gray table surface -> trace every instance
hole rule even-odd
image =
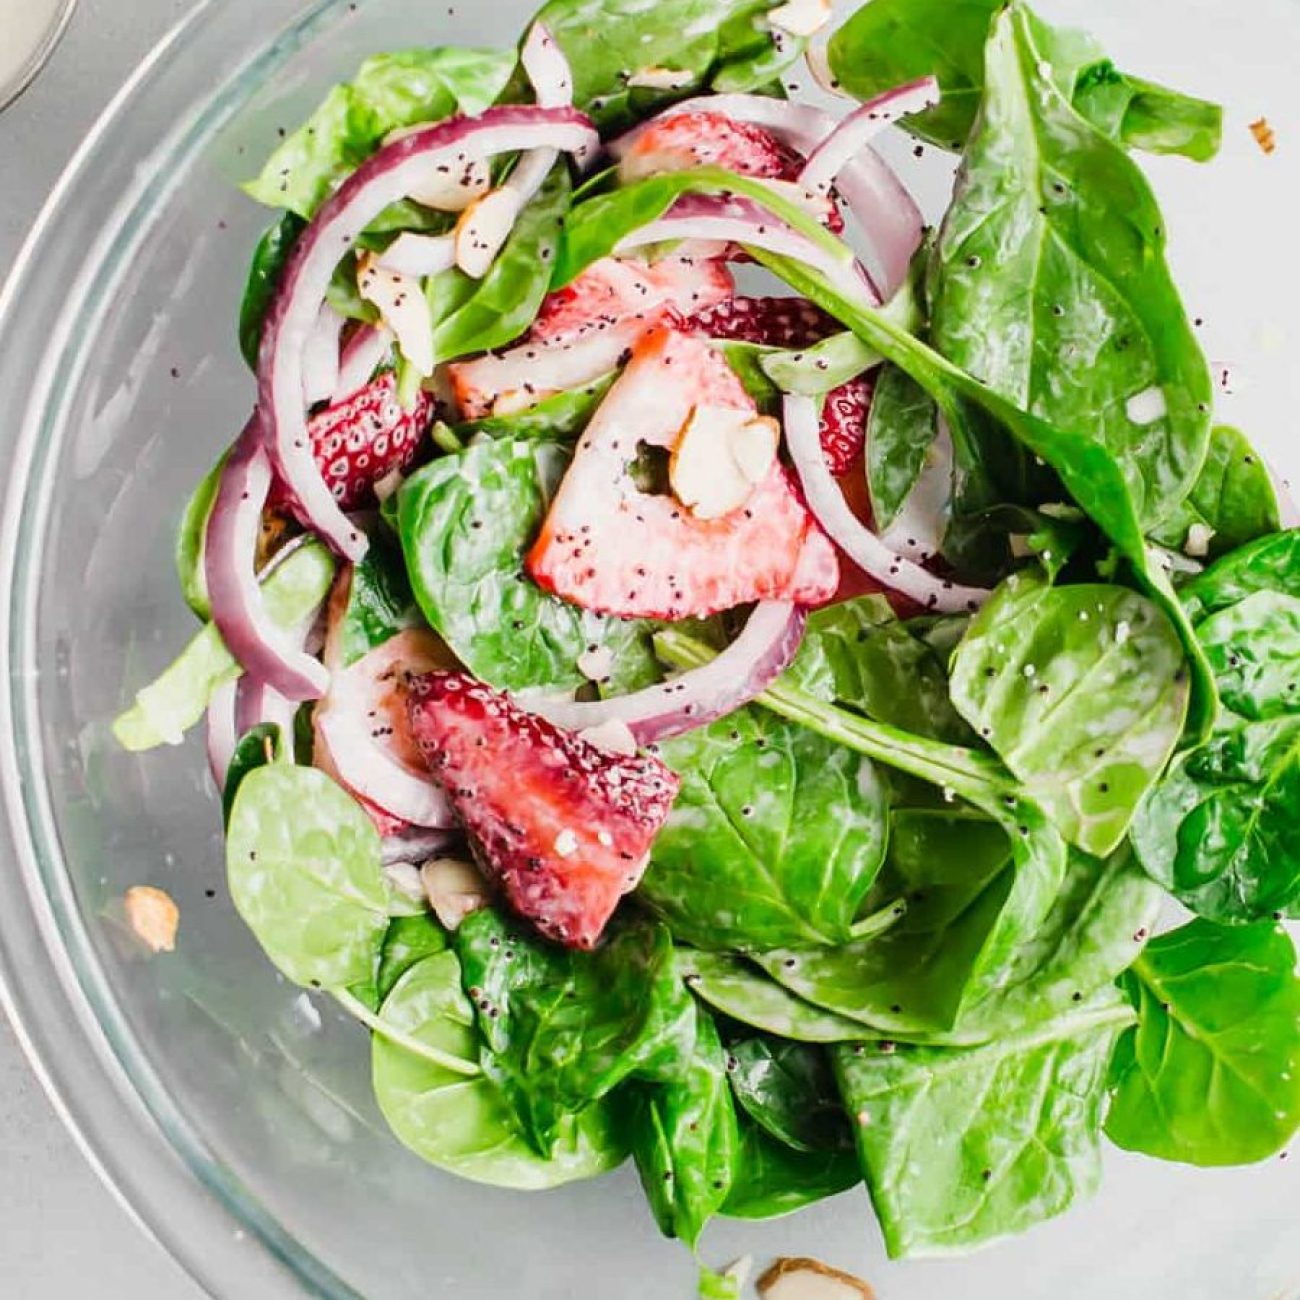
[[[0,1294],[31,1300],[63,1300],[74,1296],[98,1300],[193,1300],[202,1293],[179,1268],[140,1232],[99,1181],[59,1121],[31,1071],[8,1024],[0,1017],[0,1228]],[[82,0],[64,40],[41,76],[15,104],[0,114],[0,279],[12,262],[28,228],[75,147],[127,74],[158,38],[190,6],[187,0]]]

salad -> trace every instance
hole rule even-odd
[[[833,32],[829,0],[549,0],[514,50],[418,48],[370,57],[279,145],[247,193],[278,213],[254,253],[238,330],[256,384],[251,417],[184,509],[177,554],[181,589],[202,628],[114,725],[127,750],[175,745],[201,721],[224,814],[230,896],[269,958],[289,980],[333,996],[370,1030],[375,1097],[395,1135],[425,1161],[466,1178],[532,1192],[636,1163],[656,1223],[694,1249],[714,1215],[764,1219],[864,1185],[892,1257],[966,1251],[1059,1214],[1098,1188],[1103,1143],[1190,1165],[1248,1164],[1281,1153],[1300,1125],[1300,982],[1285,919],[1300,912],[1300,538],[1285,491],[1243,433],[1216,421],[1212,375],[1166,261],[1166,224],[1138,160],[1144,151],[1209,162],[1220,146],[1220,109],[1117,68],[1089,35],[1047,25],[1021,0],[873,0]],[[960,158],[950,205],[936,230],[873,142],[893,128]],[[805,60],[836,112],[794,94]],[[737,1285],[705,1271],[709,1295]]]

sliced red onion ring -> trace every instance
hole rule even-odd
[[[924,218],[915,200],[886,161],[870,146],[859,153],[839,174],[836,188],[858,222],[871,247],[881,278],[882,295],[888,299],[903,285],[923,236]],[[621,157],[652,124],[672,115],[695,111],[719,113],[734,119],[763,127],[807,158],[838,126],[836,118],[814,107],[760,95],[726,94],[683,100],[608,146],[615,159]]]
[[[962,586],[941,578],[892,551],[855,517],[827,466],[820,442],[818,404],[811,398],[788,394],[785,400],[785,438],[792,462],[802,483],[809,509],[825,531],[864,572],[887,588],[900,592],[928,610],[947,613],[976,611],[992,594],[987,590]]]
[[[573,104],[574,82],[571,67],[561,48],[544,25],[537,21],[529,31],[521,50],[521,65],[533,89],[538,105],[545,108],[565,107]]]
[[[694,730],[741,708],[762,693],[792,662],[802,641],[807,612],[788,602],[767,601],[757,605],[741,635],[721,654],[705,666],[628,696],[596,701],[535,700],[521,701],[527,709],[568,730],[583,731],[612,722],[623,723],[631,732],[638,745],[646,745]]]
[[[431,236],[404,231],[378,258],[378,264],[388,270],[406,276],[421,278],[442,273],[455,265],[456,255],[456,241],[454,235]]]
[[[238,682],[225,682],[215,690],[210,699],[207,712],[207,755],[211,771],[219,791],[224,789],[229,769],[238,740],[238,730],[235,717]]]
[[[279,726],[286,746],[292,746],[298,705],[289,700],[267,684],[245,675],[240,681],[236,695],[235,720],[237,735],[242,737],[255,727],[270,724]]]
[[[241,435],[225,464],[207,527],[205,542],[205,570],[213,620],[230,652],[249,674],[268,683],[290,700],[302,701],[321,697],[329,686],[329,674],[322,664],[291,643],[290,636],[273,624],[266,612],[254,564],[263,511],[272,481],[270,460],[265,449],[258,420],[254,416]]]
[[[303,396],[305,406],[310,407],[330,398],[338,383],[340,366],[340,343],[344,320],[327,302],[321,307],[316,324],[307,341],[303,357]]]
[[[366,553],[367,539],[340,509],[312,456],[302,399],[304,351],[338,261],[353,248],[361,232],[387,207],[405,197],[423,174],[440,166],[461,166],[503,153],[545,148],[573,152],[595,147],[600,140],[588,118],[572,109],[508,106],[490,109],[477,118],[452,118],[388,144],[353,173],[323,206],[296,244],[268,314],[259,362],[259,403],[264,435],[278,471],[319,535],[339,553],[354,561]]]
[[[351,396],[369,383],[375,371],[389,356],[395,340],[392,332],[385,327],[365,325],[358,329],[343,348],[337,384],[330,401],[336,404]]]
[[[883,93],[867,101],[847,116],[811,153],[799,180],[813,191],[829,192],[845,167],[862,153],[881,132],[901,118],[923,111],[940,103],[941,94],[936,78],[926,77]]]
[[[416,827],[411,828],[396,835],[385,837],[382,843],[382,865],[387,866],[402,864],[420,865],[443,852],[458,840],[458,835],[453,831]]]

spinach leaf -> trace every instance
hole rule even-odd
[[[752,951],[787,945],[844,943],[850,936],[860,907],[883,861],[887,826],[885,793],[870,761],[763,710],[745,709],[696,731],[658,745],[659,754],[682,778],[682,786],[667,822],[657,838],[639,896],[666,919],[676,936],[701,948]]]
[[[243,187],[257,201],[310,219],[340,181],[362,164],[392,130],[422,123],[435,122],[459,112],[474,116],[497,101],[517,63],[512,52],[452,47],[415,49],[376,55],[363,62],[354,81],[335,86],[303,126],[282,140],[257,178]]]
[[[1285,531],[1264,537],[1222,558],[1184,587],[1181,594],[1190,617],[1197,622],[1210,614],[1242,601],[1258,592],[1272,591],[1300,599],[1300,529]]]
[[[1252,721],[1300,712],[1300,598],[1263,590],[1217,612],[1198,625],[1197,632],[1216,675],[1225,707]]]
[[[293,757],[285,750],[288,739],[283,735],[279,726],[271,723],[264,723],[252,728],[238,741],[230,761],[222,794],[223,824],[228,826],[236,797],[245,779],[251,772],[275,762],[293,762]]]
[[[1264,1159],[1286,1146],[1300,1127],[1300,981],[1296,974],[1296,953],[1290,937],[1275,924],[1223,929],[1199,919],[1154,941],[1123,980],[1138,1010],[1138,1024],[1122,1041],[1115,1062],[1115,1094],[1106,1121],[1106,1134],[1121,1147],[1165,1159],[1210,1166],[1246,1164]]]
[[[241,352],[250,368],[257,369],[264,320],[292,251],[307,222],[295,213],[285,212],[277,222],[266,230],[255,249],[239,311],[239,337]]]
[[[952,700],[965,719],[990,744],[1070,843],[1101,857],[1113,851],[1123,839],[1142,798],[1160,778],[1182,732],[1189,697],[1182,647],[1172,626],[1157,607],[1143,597],[1119,587],[1088,585],[1053,588],[1041,576],[1027,570],[1009,578],[974,620],[953,661]]]
[[[789,991],[744,959],[734,956],[691,949],[678,949],[678,965],[687,986],[698,998],[736,1022],[775,1036],[798,1042],[839,1042],[859,1040],[869,1033],[862,1023],[823,1009]]]
[[[1132,1022],[1133,1011],[1113,989],[1091,1002],[1040,1026],[967,1049],[861,1045],[834,1049],[837,1075],[854,1128],[860,1160],[891,1258],[918,1257],[967,1249],[1024,1229],[1058,1214],[1095,1191],[1101,1176],[1100,1138],[1101,1112],[1112,1049],[1122,1028]]]
[[[933,73],[940,82],[944,97],[938,106],[903,123],[910,132],[945,149],[960,150],[975,123],[984,89],[984,51],[990,25],[1003,0],[871,0],[832,39],[829,52],[833,74],[847,92],[865,100],[905,82]],[[1079,33],[1054,31],[1041,22],[1035,24],[1062,89],[1083,116],[1126,146],[1207,161],[1218,152],[1223,127],[1220,107],[1118,72],[1093,40]]]
[[[587,1107],[580,1116],[564,1122],[549,1160],[537,1155],[516,1129],[507,1103],[487,1078],[445,1068],[378,1033],[372,1043],[373,1086],[379,1107],[398,1139],[427,1162],[473,1181],[524,1190],[539,1190],[598,1175],[620,1164],[627,1154],[619,1115],[606,1102]],[[424,957],[404,973],[382,1004],[382,1020],[404,1034],[472,1067],[482,1050],[473,1010],[461,986],[460,969],[455,953],[447,951]]]
[[[663,0],[650,6],[641,0],[549,0],[536,15],[556,39],[573,69],[575,104],[591,115],[604,134],[620,131],[653,113],[673,99],[694,95],[707,87],[732,92],[764,88],[800,57],[807,42],[796,39],[778,39],[762,19],[778,0]],[[638,72],[663,66],[681,74],[681,84],[671,92],[655,91],[628,85]]]
[[[113,722],[113,732],[120,745],[132,752],[148,750],[164,744],[179,744],[187,730],[201,719],[215,689],[240,677],[243,669],[227,649],[215,625],[209,622],[160,676],[137,693],[135,704]],[[269,619],[277,626],[290,630],[312,615],[327,595],[336,569],[328,548],[314,541],[300,548],[269,575],[261,587]]]
[[[633,1152],[645,1193],[662,1232],[694,1248],[706,1223],[719,1211],[731,1188],[740,1142],[736,1113],[727,1079],[726,1060],[716,1027],[708,1014],[697,1008],[695,1051],[681,1079],[641,1090],[631,1125]]]
[[[763,1038],[753,1038],[731,1043],[727,1050],[726,1073],[737,1101],[760,1128],[785,1145],[801,1151],[844,1150],[852,1148],[852,1138],[825,1050],[815,1046]]]
[[[1132,829],[1132,844],[1145,870],[1192,911],[1211,920],[1232,924],[1259,920],[1295,905],[1300,893],[1300,716],[1282,716],[1265,721],[1240,723],[1216,734],[1205,747],[1182,755],[1142,807]]]
[[[1207,536],[1208,555],[1218,558],[1280,529],[1278,500],[1267,464],[1241,432],[1223,425],[1213,427],[1206,461],[1186,501],[1152,533],[1156,541],[1179,551],[1195,542],[1191,530],[1198,527]]]
[[[569,207],[572,186],[566,161],[557,164],[536,198],[524,210],[487,275],[475,281],[456,268],[431,279],[429,294],[434,323],[434,352],[438,362],[446,362],[475,353],[502,347],[518,338],[533,324],[547,291],[565,214]]]
[[[379,832],[354,798],[316,769],[276,763],[248,772],[235,798],[227,831],[226,856],[229,887],[234,905],[274,964],[294,983],[342,989],[373,979],[381,941],[388,926],[389,889],[382,871]]]
[[[378,1000],[382,1003],[407,971],[426,958],[444,951],[448,946],[446,933],[429,913],[417,915],[396,917],[391,919],[381,947],[376,976],[376,991]]]
[[[612,386],[617,375],[610,374],[582,388],[557,393],[522,411],[504,416],[490,416],[477,421],[457,425],[453,431],[462,445],[479,435],[495,439],[568,441],[580,435]]]
[[[872,514],[878,530],[885,531],[895,521],[919,479],[938,434],[938,408],[932,397],[905,372],[895,366],[886,365],[876,380],[868,422],[867,443],[867,463]]]
[[[644,623],[598,617],[544,592],[524,573],[523,558],[544,518],[547,505],[568,466],[570,451],[556,443],[485,439],[456,455],[441,457],[409,477],[398,494],[398,525],[414,594],[426,619],[475,675],[498,689],[517,690],[533,687],[575,688],[586,681],[576,662],[589,646],[609,647],[615,660],[610,690],[622,691],[658,678]]]
[[[784,1216],[859,1185],[863,1178],[855,1155],[850,1151],[834,1150],[810,1152],[798,1151],[777,1141],[751,1121],[742,1120],[740,1154],[731,1191],[721,1211],[727,1217],[750,1220],[762,1220]]]
[[[1091,562],[1094,575],[1107,558],[1107,549],[1082,511],[1059,503],[1045,503],[1041,509],[1005,504],[953,517],[943,538],[943,556],[961,572],[980,576],[995,584],[1006,571],[1009,552],[1018,559],[1033,556],[1053,584],[1074,561]]]
[[[453,936],[466,988],[477,1009],[483,1040],[482,1064],[486,1075],[501,1089],[528,1140],[543,1154],[551,1153],[562,1132],[564,1118],[603,1098],[628,1077],[654,1083],[681,1080],[691,1057],[696,1031],[696,1010],[676,971],[670,934],[663,926],[647,922],[626,926],[599,950],[589,953],[564,950],[536,941],[488,909],[467,917]]]
[[[353,566],[349,580],[347,600],[338,621],[338,641],[342,667],[347,668],[402,631],[415,625],[419,619],[400,548],[384,533],[376,529],[365,556]]]
[[[982,111],[966,151],[957,189],[934,249],[929,278],[932,345],[946,357],[1028,412],[1056,425],[1090,431],[1123,469],[1139,519],[1148,527],[1161,521],[1193,488],[1208,450],[1212,389],[1209,371],[1166,264],[1164,222],[1145,176],[1121,146],[1085,126],[1052,80],[1048,56],[1023,5],[1014,5],[997,16],[987,48],[987,81]],[[1030,465],[1001,491],[1037,494]],[[971,453],[957,440],[958,464]]]
[[[177,537],[175,562],[182,593],[191,610],[205,623],[211,616],[205,570],[205,539],[207,526],[229,452],[226,452],[205,476],[188,500],[182,515]]]

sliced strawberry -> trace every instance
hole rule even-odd
[[[706,343],[668,327],[649,334],[587,428],[526,565],[541,587],[589,610],[618,616],[676,619],[713,614],[761,599],[788,599],[818,605],[834,593],[840,577],[834,549],[812,519],[780,463],[776,461],[742,507],[716,518],[698,518],[672,497],[642,492],[633,480],[631,466],[646,447],[672,450],[697,408],[724,408],[756,413],[757,408],[721,355]]]
[[[430,771],[443,783],[483,868],[499,885],[514,908],[545,935],[570,947],[594,948],[621,898],[639,884],[653,840],[667,817],[679,787],[679,778],[654,757],[614,755],[525,711],[505,696],[461,673],[434,673],[412,682],[409,706],[411,728]]]
[[[686,328],[701,337],[731,340],[789,349],[808,348],[842,329],[834,318],[803,298],[738,297],[694,313],[688,320]],[[836,477],[846,474],[863,451],[872,387],[870,381],[861,377],[831,391],[824,407],[821,426],[821,443],[829,466]]]
[[[506,410],[524,409],[550,395],[589,384],[616,369],[647,332],[678,313],[689,313],[728,299],[734,291],[734,281],[724,265],[712,261],[672,258],[650,265],[642,261],[606,258],[594,264],[570,285],[548,297],[527,340],[508,351],[448,367],[457,403],[464,419],[475,420]]]
[[[393,371],[386,371],[349,397],[323,410],[308,421],[308,432],[317,465],[339,504],[348,511],[374,503],[374,485],[396,470],[408,470],[417,457],[434,412],[434,398],[421,391],[411,411],[403,408],[397,398],[397,380]],[[283,485],[274,484],[268,508],[301,516],[301,511]]]

